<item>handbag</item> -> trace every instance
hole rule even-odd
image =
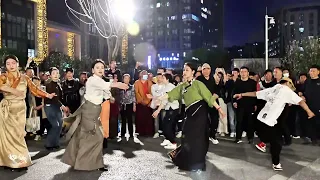
[[[40,130],[40,118],[41,117],[37,116],[37,111],[32,107],[31,106],[29,116],[26,121],[26,130],[27,132],[31,132],[32,133]]]

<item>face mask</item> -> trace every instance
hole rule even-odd
[[[148,75],[143,75],[142,78],[142,80],[147,80],[148,79]]]
[[[289,77],[289,73],[284,73],[283,76],[288,78]]]

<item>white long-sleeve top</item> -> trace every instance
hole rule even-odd
[[[101,77],[94,75],[90,77],[89,77],[86,83],[86,91],[84,97],[87,100],[97,105],[101,104],[103,101],[103,99],[109,99],[110,97],[110,89],[111,83],[109,82],[105,82]]]
[[[171,109],[170,108],[174,110],[179,109],[179,101],[177,100],[175,100],[171,102],[167,100],[163,101],[162,102],[163,106],[164,104],[164,109],[167,110]],[[167,83],[169,84],[164,85],[163,91],[164,93],[162,94],[169,92],[176,87],[171,83]]]
[[[150,106],[152,109],[156,109],[157,107],[156,102],[156,98],[160,97],[161,96],[165,93],[164,90],[164,85],[155,84],[151,86],[151,93],[153,97],[152,101],[150,105]]]

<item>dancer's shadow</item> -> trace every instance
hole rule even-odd
[[[44,157],[48,155],[49,154],[51,153],[48,151],[40,151],[40,152],[36,154],[36,155],[31,157],[32,162],[33,161]]]
[[[236,159],[253,164],[259,167],[263,167],[272,171],[272,167],[271,156],[268,148],[266,153],[263,153],[257,150],[253,145],[245,144],[238,144],[236,147],[232,144],[228,143],[221,140],[218,146],[214,146],[210,145],[209,151],[219,156],[227,158],[236,160]],[[311,162],[315,160],[315,158],[312,158],[312,153],[305,153],[305,148],[294,145],[293,147],[283,147],[281,154],[281,163],[285,170],[278,173],[288,178],[292,176],[297,172],[301,170],[301,169],[305,167],[295,162],[300,161],[304,161]],[[315,153],[320,151],[314,151]],[[299,147],[301,149],[299,152]]]
[[[143,149],[143,146],[140,144],[143,143],[139,140],[135,139],[124,139],[120,142],[115,141],[117,140],[108,140],[108,148],[104,149],[103,153],[105,154],[109,154],[110,155],[114,154],[114,151],[117,150],[124,152],[124,153],[123,157],[128,158],[135,158],[136,156],[134,153],[134,151],[138,151]]]
[[[52,180],[66,180],[70,179],[83,180],[89,180],[87,179],[94,180],[98,180],[102,173],[101,171],[89,171],[91,172],[83,171],[78,171],[74,170],[71,168],[69,168],[67,172],[62,173],[58,174],[55,175]]]
[[[12,172],[9,170],[3,168],[5,167],[0,167],[1,180],[11,180],[19,178],[21,176],[22,176],[27,173],[27,171],[17,172]]]
[[[224,172],[220,170],[214,165],[208,161],[206,161],[206,171],[199,171],[195,172],[191,171],[186,171],[178,170],[180,171],[176,174],[180,174],[182,176],[190,178],[193,180],[235,180],[235,179],[229,176]],[[241,179],[240,176],[239,179]]]

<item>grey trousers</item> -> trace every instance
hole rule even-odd
[[[104,167],[103,158],[103,135],[100,129],[101,123],[99,119],[100,114],[101,110],[101,105],[96,105],[88,101],[84,101],[86,102],[80,107],[81,113],[78,115],[81,115],[81,119],[79,124],[68,145],[64,154],[62,158],[62,162],[67,164],[73,167],[77,170],[84,170],[89,171],[98,169]]]

